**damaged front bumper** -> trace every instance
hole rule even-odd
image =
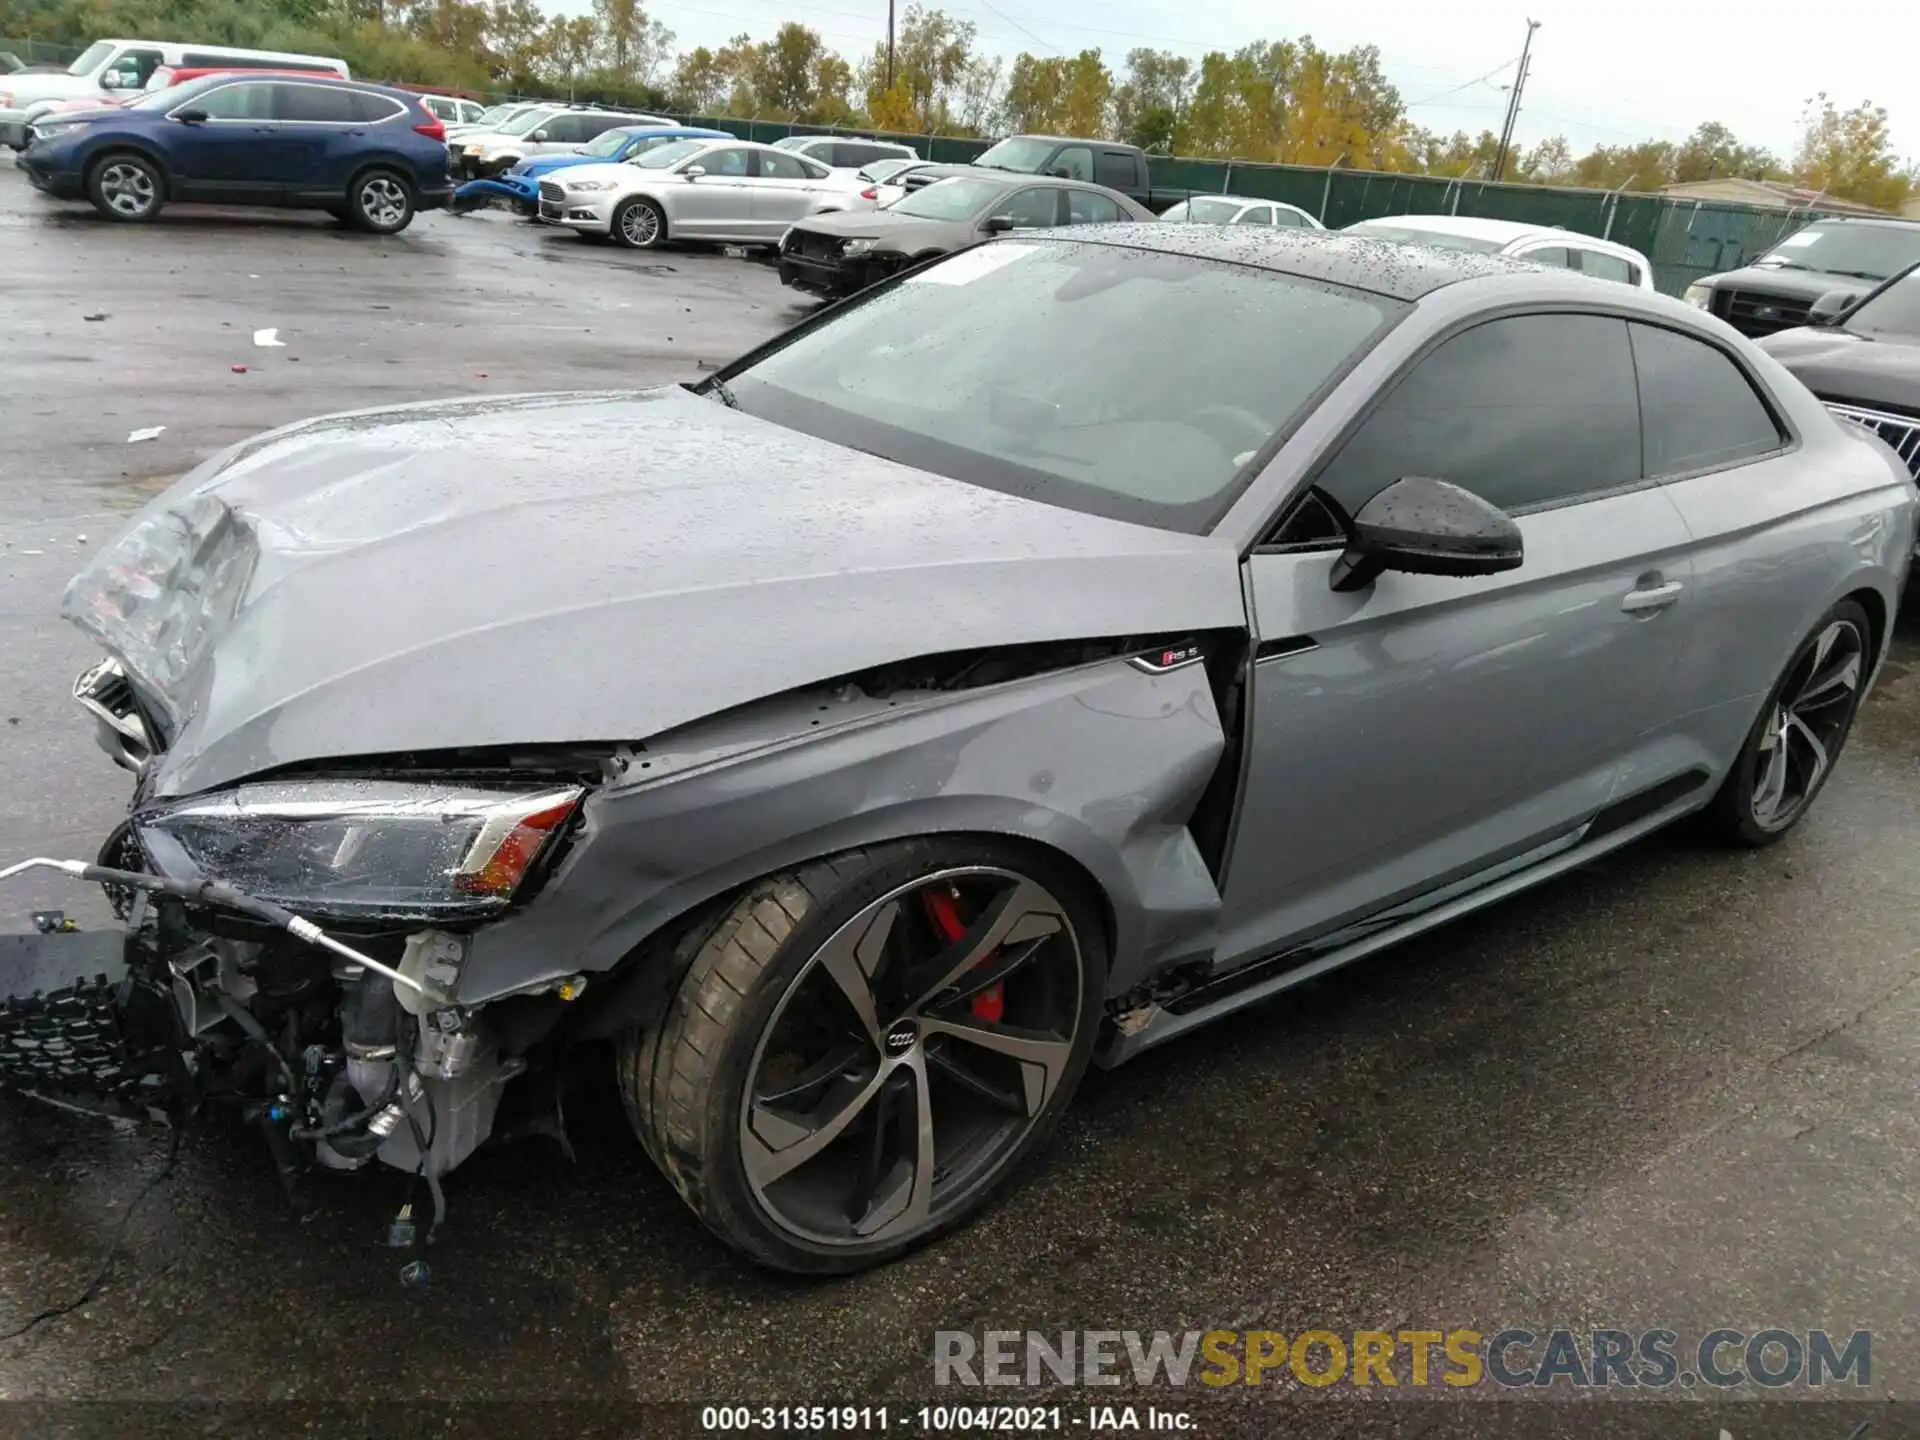
[[[359,1170],[373,1163],[435,1180],[458,1166],[493,1133],[504,1090],[531,1066],[527,1049],[585,984],[578,979],[541,985],[523,995],[506,1033],[485,1009],[453,1002],[468,941],[461,935],[430,929],[343,941],[300,918],[208,882],[174,882],[126,870],[129,842],[121,837],[107,866],[37,861],[107,886],[124,918],[119,927],[77,932],[59,923],[0,942],[0,1088],[98,1114],[183,1119],[206,1108],[226,1106],[263,1130],[281,1171],[291,1184],[306,1170]]]

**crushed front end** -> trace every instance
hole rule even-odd
[[[379,1165],[437,1182],[494,1132],[503,1091],[542,1062],[542,1045],[585,980],[548,977],[474,1007],[457,998],[471,936],[540,888],[565,851],[597,776],[591,759],[469,754],[299,768],[193,795],[166,794],[168,751],[211,684],[212,651],[259,559],[248,528],[221,502],[204,495],[144,516],[68,588],[65,615],[105,644],[110,655],[78,677],[73,696],[96,723],[102,748],[136,779],[128,815],[93,861],[30,861],[0,871],[0,879],[40,865],[104,886],[119,926],[82,932],[48,915],[34,933],[0,937],[0,1088],[116,1116],[186,1116],[224,1108],[261,1129],[289,1186],[310,1170],[351,1171]]]

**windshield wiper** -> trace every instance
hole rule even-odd
[[[1878,282],[1885,279],[1884,275],[1855,270],[1832,270],[1825,272],[1849,278],[1856,278],[1869,281]]]
[[[1775,269],[1805,271],[1811,271],[1814,267],[1789,260],[1763,260],[1755,263],[1755,268]]]
[[[728,408],[739,409],[739,405],[731,390],[723,380],[715,377],[706,381],[709,392],[717,396]]]

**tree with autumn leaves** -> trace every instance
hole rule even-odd
[[[1801,143],[1788,159],[1742,143],[1721,124],[1704,123],[1685,141],[1598,147],[1581,156],[1560,136],[1518,150],[1495,177],[1496,135],[1439,135],[1413,123],[1374,46],[1329,52],[1308,38],[1257,41],[1193,58],[1164,49],[1132,48],[1114,69],[1100,48],[1047,57],[1022,52],[1007,62],[981,51],[975,24],[924,3],[908,3],[900,18],[890,67],[884,44],[849,60],[807,25],[789,20],[765,40],[739,34],[723,46],[677,50],[674,35],[637,0],[594,0],[586,15],[551,15],[535,0],[0,0],[0,35],[82,45],[101,34],[183,34],[218,43],[342,54],[363,75],[480,90],[618,100],[686,114],[863,127],[904,133],[978,135],[1039,131],[1127,140],[1155,153],[1644,191],[1681,181],[1733,176],[1784,180],[1889,210],[1920,191],[1920,174],[1894,150],[1884,108],[1866,102],[1844,109],[1823,93],[1807,103]]]

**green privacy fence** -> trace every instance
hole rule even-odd
[[[1653,263],[1657,287],[1676,296],[1698,277],[1743,265],[1822,212],[1804,209],[1786,211],[1647,195],[1494,183],[1433,176],[1172,157],[1152,157],[1150,168],[1155,190],[1170,193],[1233,193],[1283,201],[1302,208],[1335,230],[1365,219],[1402,214],[1454,214],[1553,226],[1614,240],[1643,252]],[[727,117],[703,117],[686,121],[727,131],[744,139],[769,143],[795,133],[833,133],[823,128]],[[959,164],[975,157],[991,142],[961,137],[891,134],[883,137],[908,143],[929,159]]]

